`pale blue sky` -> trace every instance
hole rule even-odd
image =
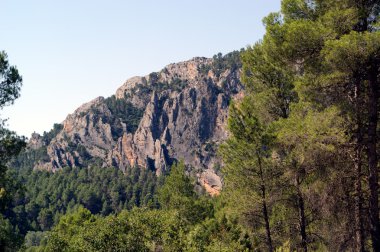
[[[169,0],[107,0],[67,0],[63,1],[53,0],[0,0],[0,50],[5,50],[8,54],[10,63],[17,66],[24,79],[21,96],[13,105],[0,111],[1,118],[9,117],[9,128],[28,137],[35,131],[40,133],[50,130],[53,124],[61,122],[80,105],[98,96],[111,96],[127,78],[138,75],[145,75],[153,71],[158,71],[168,64],[189,59],[196,56],[210,57],[219,52],[225,53],[245,47],[262,38],[264,31],[261,19],[269,13],[280,10],[280,0],[185,0],[181,1]]]

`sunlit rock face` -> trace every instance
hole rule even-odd
[[[35,169],[44,169],[54,171],[66,166],[84,166],[99,165],[104,167],[115,166],[125,171],[127,167],[137,165],[143,168],[155,170],[158,175],[166,173],[174,161],[183,160],[198,178],[200,183],[212,195],[217,195],[222,187],[221,177],[213,169],[220,164],[220,159],[216,154],[217,148],[228,136],[226,129],[229,101],[234,98],[243,95],[242,86],[240,82],[240,66],[231,67],[221,64],[215,64],[217,59],[199,58],[194,58],[188,61],[168,65],[159,72],[153,73],[143,77],[134,77],[126,81],[116,92],[115,97],[107,98],[99,97],[83,105],[67,117],[62,123],[62,128],[45,146],[49,160],[35,162]],[[44,145],[39,136],[35,135],[29,145],[35,149]],[[128,106],[128,110],[124,110],[123,105]]]

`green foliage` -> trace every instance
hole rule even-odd
[[[21,250],[24,249],[27,251],[31,251],[38,250],[38,247],[46,244],[49,232],[33,231],[29,231],[25,236],[23,246]],[[28,248],[28,250],[25,249]]]
[[[303,102],[292,105],[292,112],[288,118],[276,121],[273,125],[276,136],[276,153],[281,153],[282,157],[277,160],[276,166],[284,171],[281,177],[282,184],[287,188],[282,193],[282,197],[287,197],[293,200],[283,204],[277,204],[273,219],[279,223],[291,223],[296,226],[301,224],[296,222],[292,223],[290,220],[300,218],[300,210],[305,211],[305,229],[308,234],[312,234],[308,241],[309,246],[318,246],[323,235],[319,227],[324,225],[325,218],[329,216],[324,216],[316,206],[324,193],[323,191],[328,187],[326,183],[330,183],[329,179],[336,171],[333,169],[336,165],[337,158],[335,156],[339,147],[347,141],[346,137],[342,129],[344,126],[344,122],[339,114],[339,110],[335,107],[331,107],[325,110],[319,111],[314,109],[310,104]],[[287,231],[283,228],[281,232],[284,237],[290,237],[294,236],[293,231]],[[297,247],[297,243],[303,242],[289,239],[289,243],[292,248]],[[302,210],[300,200],[304,201],[305,209]],[[281,240],[283,244],[287,240]],[[312,221],[313,225],[309,225]]]
[[[269,251],[286,247],[290,250],[347,250],[353,247],[358,251],[368,250],[368,232],[372,237],[372,250],[380,250],[380,230],[378,200],[378,155],[376,151],[378,126],[378,109],[379,97],[378,90],[380,61],[379,48],[379,30],[375,28],[379,16],[380,6],[377,1],[329,0],[324,1],[282,0],[281,12],[271,14],[263,20],[267,30],[263,40],[248,48],[242,55],[243,68],[242,79],[248,93],[242,102],[232,103],[229,118],[230,137],[221,149],[225,165],[222,170],[225,174],[225,191],[228,207],[234,209],[239,217],[240,223],[250,228],[254,234],[259,233],[263,224],[257,224],[259,216],[250,217],[247,212],[255,214],[258,209],[264,214],[264,202],[267,201],[269,222],[266,226],[267,244],[270,230],[275,248],[268,247]],[[370,219],[363,213],[367,205],[370,211]],[[243,204],[238,204],[236,199],[242,200]],[[362,179],[368,175],[367,183]],[[364,201],[368,194],[369,202]],[[346,176],[352,179],[340,179]],[[264,240],[258,236],[258,241]],[[262,210],[258,208],[262,204]]]
[[[198,70],[201,74],[206,75],[207,75],[212,68],[212,65],[208,64],[202,64],[198,66]]]
[[[276,129],[276,136],[277,142],[281,144],[282,150],[286,152],[288,158],[293,161],[289,162],[296,166],[302,166],[313,167],[317,164],[307,164],[304,162],[315,162],[320,163],[325,154],[330,158],[332,154],[336,151],[335,147],[346,142],[344,131],[342,133],[343,121],[339,114],[339,110],[335,107],[331,107],[323,111],[317,111],[311,107],[311,105],[307,103],[297,103],[292,108],[292,113],[289,118],[277,121],[274,125]],[[311,155],[315,155],[316,159]]]
[[[233,72],[242,67],[240,56],[241,53],[244,52],[244,48],[239,51],[234,51],[225,55],[224,56],[221,52],[213,56],[213,59],[212,64],[202,64],[198,67],[198,71],[202,74],[207,75],[210,70],[214,73],[217,78],[219,78],[221,74],[227,70]]]
[[[28,170],[33,168],[38,161],[49,162],[50,158],[47,153],[47,147],[45,146],[40,147],[42,148],[34,149],[29,149],[27,148],[20,152],[20,154],[16,157],[12,159],[10,163],[10,167],[15,168],[19,170]]]
[[[130,212],[123,212],[116,216],[112,215],[105,217],[98,217],[93,215],[86,209],[80,208],[76,212],[62,217],[60,222],[50,233],[46,244],[41,247],[44,251],[156,251],[162,249],[165,251],[183,251],[183,244],[181,240],[183,233],[183,225],[177,215],[172,213],[157,210],[137,209]]]
[[[352,33],[343,36],[338,40],[334,40],[328,41],[322,52],[325,56],[326,61],[333,70],[344,71],[350,73],[357,71],[372,57],[376,57],[379,51],[379,47],[380,34],[367,32],[363,33],[352,32]]]
[[[372,28],[378,18],[380,4],[376,1],[312,1],[310,5],[303,1],[288,0],[282,5],[283,21],[272,29],[281,34],[280,39],[267,34],[267,41],[275,41],[280,54],[289,66],[293,66],[298,78],[295,86],[303,103],[312,103],[312,108],[307,104],[308,111],[301,112],[302,118],[307,121],[303,116],[307,113],[311,113],[319,128],[314,128],[312,133],[303,131],[307,126],[298,129],[296,134],[288,131],[287,136],[297,136],[297,144],[292,145],[289,157],[299,171],[296,177],[300,177],[300,183],[308,183],[308,190],[300,188],[300,195],[310,198],[310,193],[315,187],[309,185],[310,181],[318,180],[318,193],[321,194],[320,187],[333,191],[340,187],[346,187],[340,193],[353,196],[342,199],[338,193],[329,193],[335,209],[332,213],[341,217],[335,219],[321,210],[313,207],[317,201],[310,203],[308,216],[312,216],[313,224],[319,223],[314,219],[318,218],[334,223],[324,235],[330,239],[329,246],[337,246],[342,243],[340,234],[352,237],[350,245],[340,245],[354,247],[358,250],[367,250],[368,232],[371,232],[372,250],[380,250],[380,229],[378,199],[378,155],[376,151],[378,120],[378,90],[379,77],[378,70],[380,66],[379,55],[379,31]],[[325,178],[320,172],[317,177],[308,172],[314,169],[328,171],[327,176],[351,176],[353,182],[350,187],[344,182],[332,182],[322,185]],[[328,137],[327,144],[318,141],[330,133],[325,128],[325,121],[320,116],[330,119],[330,132],[336,131],[334,137]],[[354,214],[348,214],[348,210],[344,207],[349,201],[356,206]],[[342,163],[338,165],[326,159],[325,154],[329,153]],[[345,134],[344,141],[334,142],[335,150],[330,149],[330,143],[340,137]],[[326,234],[331,232],[331,227],[337,228],[339,235],[333,236]],[[348,224],[344,227],[340,223],[355,223],[354,231],[351,231]],[[370,219],[363,212],[366,204],[369,208]],[[332,108],[339,110],[331,119],[330,114]],[[310,135],[307,140],[301,136],[301,132]],[[344,123],[337,127],[335,123],[343,119]],[[370,196],[368,202],[364,199],[367,192]],[[330,247],[329,250],[343,249],[338,247]],[[307,163],[306,170],[299,163]],[[294,114],[300,113],[300,109],[295,109]],[[368,177],[367,181],[363,180],[363,176]],[[287,138],[286,143],[293,142]],[[368,149],[365,154],[363,148]],[[320,222],[320,229],[324,224]],[[366,227],[367,220],[370,224]],[[296,149],[297,154],[293,155]]]
[[[143,109],[138,108],[133,105],[128,99],[118,99],[113,95],[105,100],[105,103],[111,112],[113,117],[119,119],[126,124],[126,131],[133,134],[136,130],[141,119],[143,115]],[[112,128],[112,121],[111,123],[111,127],[114,131],[112,136],[119,137],[123,134],[122,129],[116,126]]]
[[[187,80],[181,80],[180,78],[176,78],[172,80],[173,81],[169,83],[167,88],[163,88],[165,89],[169,89],[174,90],[178,92],[182,91],[187,85],[188,85]]]
[[[88,210],[81,207],[61,217],[59,223],[48,233],[39,233],[39,237],[48,235],[47,240],[37,237],[34,243],[29,236],[24,245],[26,251],[65,251],[248,251],[252,248],[249,237],[237,223],[225,217],[214,217],[211,199],[195,195],[191,181],[184,173],[185,166],[181,163],[172,168],[172,174],[167,177],[165,184],[160,192],[161,203],[168,203],[162,209],[134,208],[129,211],[124,210],[116,215],[112,214],[105,217],[94,215]],[[179,202],[186,205],[180,207]],[[36,247],[39,241],[40,246]]]
[[[179,78],[175,78],[170,82],[160,82],[158,76],[154,75],[150,80],[148,84],[137,84],[131,91],[131,93],[136,93],[142,96],[150,97],[151,93],[153,92],[160,93],[167,90],[181,92],[188,84],[187,80],[183,80]]]
[[[19,74],[18,69],[14,66],[10,66],[9,63],[7,54],[3,51],[0,51],[0,108],[8,105],[13,104],[14,100],[18,98],[20,94],[20,90],[22,85],[22,78]]]
[[[19,187],[17,181],[13,181],[12,178],[7,171],[9,161],[18,154],[25,145],[25,138],[17,136],[15,133],[5,128],[5,121],[0,118],[0,251],[10,251],[14,250],[19,242],[19,236],[18,231],[12,222],[16,220],[15,216],[16,214],[10,210],[12,201],[14,197],[17,198],[17,194]],[[5,106],[13,104],[14,100],[18,98],[20,94],[20,90],[22,83],[22,78],[19,74],[17,68],[9,65],[7,54],[3,51],[0,51],[0,110]]]
[[[251,102],[255,109],[255,114],[261,120],[263,124],[267,124],[276,119],[288,116],[290,112],[289,107],[292,102],[296,102],[298,98],[297,94],[294,90],[294,83],[295,77],[293,72],[285,65],[277,59],[278,54],[270,51],[266,48],[266,44],[260,43],[256,43],[253,47],[249,47],[242,55],[243,69],[242,80],[248,92],[253,96]]]
[[[143,231],[143,236],[139,239],[143,240],[150,251],[155,251],[159,250],[168,251],[184,251],[186,235],[188,228],[188,226],[180,215],[177,210],[156,210],[138,209],[134,209],[129,213],[124,213],[125,216],[136,229]]]
[[[115,168],[65,168],[60,171],[53,173],[42,171],[22,171],[18,177],[14,176],[14,181],[22,180],[25,188],[25,195],[21,195],[21,200],[17,202],[17,198],[13,197],[12,202],[12,210],[20,209],[18,222],[23,233],[27,230],[49,230],[55,224],[57,224],[61,216],[76,209],[81,205],[87,208],[94,214],[108,215],[112,213],[117,213],[124,209],[130,209],[136,206],[143,206],[156,207],[158,203],[154,196],[158,183],[156,175],[151,171],[138,168],[127,169],[126,174]]]
[[[223,56],[222,53],[218,53],[218,54],[213,56],[213,61],[211,69],[215,73],[216,77],[220,77],[221,74],[228,69],[229,70],[233,72],[237,69],[241,68],[241,64],[240,55],[244,50],[245,49],[241,49],[241,51],[234,51]]]
[[[252,244],[250,240],[249,236],[238,224],[236,220],[232,220],[228,219],[225,215],[222,215],[212,219],[207,219],[201,223],[196,225],[192,229],[189,233],[187,239],[187,251],[226,251],[224,252],[233,251],[250,251],[252,248]]]
[[[19,235],[15,231],[13,226],[8,219],[5,219],[1,214],[0,216],[0,247],[1,251],[12,251],[17,247],[18,243]]]
[[[166,178],[163,186],[159,189],[158,194],[158,200],[162,209],[167,209],[174,210],[178,211],[179,215],[186,221],[190,223],[195,223],[207,217],[212,215],[213,211],[212,206],[208,200],[203,197],[199,197],[194,191],[194,186],[189,176],[186,175],[185,170],[185,166],[183,162],[180,162],[172,167],[170,174]]]
[[[223,168],[225,187],[224,196],[228,203],[228,208],[239,213],[239,220],[251,229],[255,237],[260,237],[270,233],[270,226],[264,226],[271,221],[269,215],[272,207],[270,203],[274,201],[275,181],[277,182],[281,172],[275,170],[270,156],[274,138],[268,128],[260,122],[259,118],[255,116],[256,110],[252,102],[253,97],[248,95],[238,104],[231,103],[228,123],[229,129],[232,134],[230,138],[221,146],[219,151],[225,164]],[[272,239],[271,235],[267,235],[265,247],[261,244],[256,244],[257,247],[271,250],[272,244]],[[252,220],[252,216],[257,217]]]
[[[183,202],[180,201],[185,198],[192,198],[196,196],[193,190],[193,186],[190,179],[185,173],[185,164],[182,162],[172,166],[169,176],[165,179],[165,183],[163,187],[159,191],[159,201],[163,208],[170,208],[177,209],[182,207]]]
[[[49,145],[51,141],[54,137],[58,135],[58,133],[62,131],[63,127],[63,125],[61,124],[56,124],[56,122],[53,126],[53,129],[48,132],[44,132],[42,138],[45,145]]]
[[[83,208],[79,208],[77,212],[62,217],[59,223],[50,233],[47,243],[45,247],[45,251],[148,251],[141,238],[143,234],[129,223],[129,222],[112,215],[104,218],[95,217],[87,210]]]

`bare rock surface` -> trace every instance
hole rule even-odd
[[[50,160],[35,162],[35,169],[44,169],[54,171],[66,166],[81,166],[100,165],[104,167],[115,166],[125,171],[128,166],[139,166],[143,168],[155,170],[158,175],[165,173],[175,160],[184,160],[185,164],[197,170],[199,181],[211,195],[217,195],[222,187],[221,179],[215,172],[213,167],[221,162],[216,154],[217,147],[228,135],[226,129],[229,101],[235,97],[241,96],[243,91],[240,82],[240,68],[215,68],[215,59],[202,58],[198,57],[187,61],[168,65],[160,71],[143,77],[134,77],[126,81],[115,93],[116,100],[123,100],[134,108],[143,110],[135,130],[128,130],[129,121],[124,120],[106,100],[110,98],[99,97],[81,106],[66,118],[62,123],[63,127],[45,146]],[[44,144],[41,140],[41,136],[33,135],[29,144],[32,149],[41,148]]]

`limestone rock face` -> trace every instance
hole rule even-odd
[[[220,191],[222,188],[222,184],[219,176],[215,174],[216,173],[212,170],[210,169],[206,169],[200,176],[200,183],[211,196],[214,196],[219,195]]]
[[[36,133],[32,133],[31,137],[29,141],[28,145],[30,148],[35,150],[40,148],[44,145],[43,140],[40,134]]]
[[[143,168],[155,170],[158,175],[166,172],[175,160],[182,160],[196,171],[199,181],[211,195],[217,195],[222,187],[221,179],[215,172],[213,167],[221,162],[216,155],[217,146],[227,137],[226,127],[229,101],[234,98],[242,95],[242,86],[239,81],[240,77],[240,68],[215,69],[214,59],[202,58],[193,58],[192,60],[168,65],[162,71],[143,77],[134,77],[128,80],[117,90],[115,95],[116,99],[124,99],[135,107],[143,110],[142,115],[139,119],[138,126],[133,132],[127,130],[128,121],[124,121],[120,116],[115,114],[103,97],[99,97],[83,105],[63,121],[63,129],[46,145],[50,162],[39,162],[35,163],[35,169],[46,169],[54,171],[66,166],[85,166],[94,164],[104,166],[115,166],[124,171],[128,167],[137,165]],[[38,140],[38,136],[33,136],[29,144],[35,148],[42,146],[42,142]]]
[[[97,157],[105,160],[110,149],[112,149],[115,144],[111,130],[111,126],[108,122],[112,116],[111,112],[104,103],[104,97],[99,97],[79,107],[74,113],[67,116],[63,123],[63,129],[52,139],[47,147],[47,153],[51,160],[49,170],[55,170],[67,166],[74,167],[83,165],[83,160],[89,157]],[[42,166],[46,167],[46,164]]]

